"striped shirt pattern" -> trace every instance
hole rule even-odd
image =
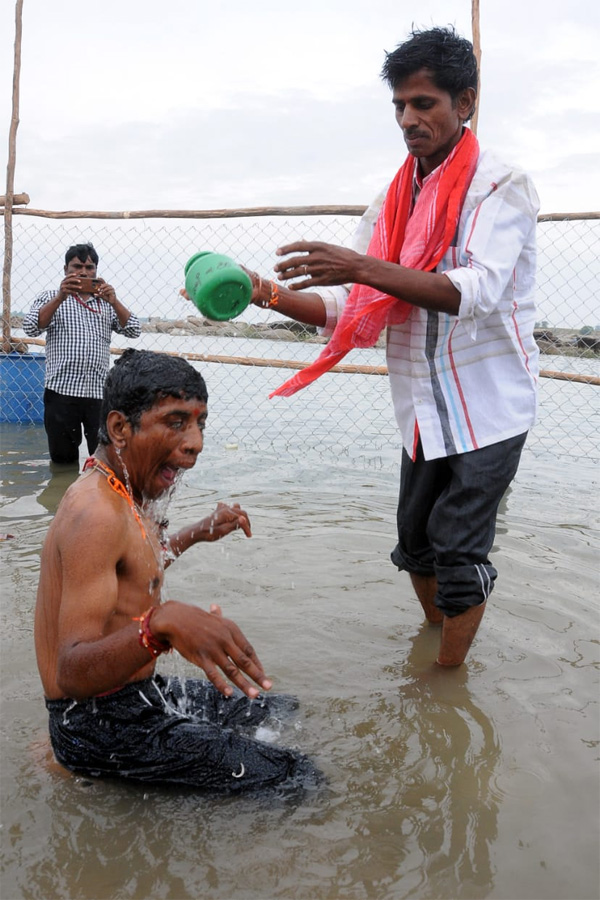
[[[123,328],[112,306],[107,302],[97,297],[90,297],[84,302],[92,309],[88,309],[71,294],[57,309],[46,329],[46,360],[45,387],[63,395],[101,399],[103,392],[103,385],[109,369],[109,356],[111,335],[112,331],[130,338],[138,338],[141,333],[141,324],[133,313]],[[23,329],[28,336],[37,337],[45,330],[39,327],[39,309],[55,297],[59,291],[52,290],[43,292],[37,297],[23,321]]]
[[[455,239],[436,270],[445,274],[461,294],[458,317],[415,307],[405,323],[387,326],[387,361],[394,409],[406,451],[414,458],[419,435],[426,460],[478,449],[525,432],[534,424],[537,407],[538,349],[533,336],[535,317],[536,225],[539,202],[534,187],[526,174],[506,166],[488,152],[483,152],[466,197]],[[326,335],[331,334],[348,294],[348,286],[319,289],[327,311]],[[386,189],[381,192],[360,221],[352,247],[358,252],[365,253]]]

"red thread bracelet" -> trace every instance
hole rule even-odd
[[[154,659],[163,653],[170,652],[172,648],[169,642],[160,641],[152,632],[150,628],[150,621],[153,614],[157,607],[152,605],[141,617],[135,617],[134,620],[140,623],[138,637],[140,645],[149,651]]]

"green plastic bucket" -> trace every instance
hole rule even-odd
[[[219,321],[229,320],[241,314],[250,303],[252,292],[252,284],[249,276],[236,262],[225,255],[205,251],[197,253],[189,259],[185,267],[185,290],[202,315],[209,319]]]

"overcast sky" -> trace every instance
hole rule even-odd
[[[406,155],[387,88],[378,77],[385,54],[405,38],[412,27],[452,24],[471,38],[471,0],[421,0],[413,4],[391,0],[303,0],[295,3],[273,0],[107,0],[93,4],[60,0],[24,0],[20,102],[15,191],[29,193],[32,207],[46,209],[194,209],[275,205],[365,203],[392,177]],[[478,135],[481,144],[532,173],[540,195],[542,212],[576,212],[600,209],[600,4],[594,0],[481,0],[482,81]],[[4,194],[12,88],[15,0],[0,3],[0,139]]]

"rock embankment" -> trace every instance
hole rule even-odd
[[[289,320],[283,320],[272,323],[261,323],[253,324],[238,320],[223,322],[217,322],[194,316],[190,316],[185,319],[177,320],[166,320],[158,318],[152,318],[142,324],[142,331],[152,333],[165,333],[176,336],[201,335],[288,341],[299,341],[324,344],[329,340],[319,335],[316,328]],[[581,355],[586,351],[600,354],[600,331],[595,331],[589,334],[582,334],[576,331],[567,329],[535,329],[534,336],[541,352],[548,355]],[[378,347],[385,347],[385,335],[383,334],[377,343]]]
[[[142,323],[142,331],[146,333],[164,333],[176,336],[203,335],[212,336],[292,341],[305,341],[317,343],[326,343],[327,339],[317,334],[316,328],[287,320],[274,323],[261,323],[253,324],[238,320],[218,322],[194,316],[190,316],[185,319],[175,320],[168,320],[157,318],[152,318]]]
[[[582,355],[586,350],[596,354],[600,353],[600,331],[596,330],[586,334],[566,329],[534,329],[534,337],[542,353],[548,355]]]
[[[275,341],[296,341],[325,344],[328,339],[318,334],[315,327],[284,319],[280,321],[265,323],[250,323],[239,320],[220,322],[209,320],[199,316],[189,316],[184,319],[171,320],[155,317],[142,321],[142,331],[146,333],[158,333],[176,336],[204,335],[237,338],[264,339]],[[588,356],[592,354],[600,354],[600,330],[594,330],[583,334],[579,331],[561,328],[552,329],[538,328],[533,333],[541,352],[547,355]],[[4,352],[27,352],[27,343],[13,339],[0,349]],[[11,328],[15,330],[22,328],[22,316],[16,315],[11,317]],[[385,347],[385,335],[381,335],[377,347]]]

